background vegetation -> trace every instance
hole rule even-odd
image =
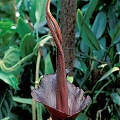
[[[46,74],[50,74],[55,72],[55,45],[50,34],[47,34],[50,32],[47,24],[45,12],[45,7],[47,0],[0,0],[0,120],[27,120],[25,119],[32,120],[32,105],[31,90],[34,89],[35,83],[35,76],[37,56],[39,55],[37,53],[40,49],[40,68],[39,72],[40,78]],[[74,73],[74,79],[73,83],[77,86],[85,90],[85,94],[89,94],[93,100],[89,105],[79,116],[76,120],[85,120],[89,119],[94,120],[104,120],[102,119],[111,120],[120,120],[120,21],[119,23],[120,15],[120,0],[111,0],[107,1],[103,0],[78,0],[76,26],[75,54],[76,57],[74,65],[75,70]],[[38,114],[38,120],[45,120],[49,118],[49,114],[43,105],[37,104],[36,106]],[[56,18],[58,20],[60,17],[59,13],[61,9],[60,1],[53,0],[51,5],[52,13]]]

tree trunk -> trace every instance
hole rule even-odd
[[[77,5],[77,0],[62,0],[61,16],[61,26],[63,41],[63,46],[65,57],[65,64],[66,68],[70,69],[70,71],[69,75],[72,76],[73,76],[73,70],[74,54],[75,38],[75,29],[76,21]]]

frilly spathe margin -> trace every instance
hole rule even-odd
[[[84,91],[83,90],[78,88],[79,87],[76,87],[68,81],[67,80],[68,94],[68,113],[64,113],[64,112],[58,109],[57,110],[56,104],[57,106],[57,85],[56,74],[51,74],[53,75],[46,75],[42,78],[39,88],[32,91],[32,96],[36,101],[40,102],[45,105],[51,116],[53,120],[74,120],[80,113],[89,103],[91,100],[90,96],[85,97],[84,95]]]

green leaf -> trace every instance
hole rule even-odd
[[[77,118],[76,120],[88,120],[88,118],[86,114],[84,113],[80,113],[80,114]]]
[[[116,15],[115,11],[113,7],[110,7],[109,11],[108,12],[109,23],[110,33],[112,35],[114,31],[115,27],[116,26],[118,21],[119,21],[118,17]]]
[[[116,26],[114,32],[114,33],[112,37],[112,44],[117,38],[118,40],[118,37],[120,33],[120,21]]]
[[[106,39],[105,37],[104,37],[99,40],[99,41],[101,49],[101,52],[103,56],[105,52],[107,52]]]
[[[85,41],[82,39],[80,45],[81,52],[85,54],[88,54],[89,48],[89,46],[87,46]]]
[[[120,106],[120,95],[117,93],[111,93],[111,95],[110,95],[114,103]]]
[[[112,68],[102,76],[98,82],[100,82],[105,79],[114,72],[117,71],[119,71],[120,69],[118,67],[114,67]]]
[[[9,20],[1,20],[0,23],[0,38],[6,35],[7,33],[12,32],[15,30],[11,28],[13,27],[11,26],[14,26],[13,22]]]
[[[100,50],[100,45],[97,39],[86,23],[82,24],[83,16],[80,10],[78,8],[77,15],[77,21],[79,29],[82,33],[82,37],[83,39],[90,48],[94,50]]]
[[[61,9],[61,6],[62,0],[58,0],[57,5],[57,15],[56,13],[57,18],[56,18],[58,22],[59,20],[60,13]],[[56,2],[57,1],[53,1],[51,2],[55,2],[55,3],[52,4],[56,4],[57,3]]]
[[[84,72],[84,76],[81,81],[79,77],[79,82],[81,89],[85,83],[89,78],[91,74],[91,70],[92,71],[89,67],[85,73]]]
[[[5,52],[4,56],[3,61],[7,67],[10,67],[14,65],[20,60],[20,56],[18,47],[16,46],[10,46],[8,50]]]
[[[11,118],[8,117],[6,117],[2,119],[0,120],[9,120]]]
[[[120,43],[120,38],[117,39],[113,42],[111,42],[113,43],[109,46],[112,47],[117,44]]]
[[[77,23],[80,31],[81,31],[83,23],[82,24],[83,18],[83,17],[82,13],[80,9],[78,9],[77,12]]]
[[[114,63],[114,67],[119,67],[120,69],[120,62],[119,62],[115,64]]]
[[[89,6],[89,3],[85,4],[81,9],[82,12],[84,15],[87,10]]]
[[[85,23],[83,26],[82,32],[82,36],[84,40],[89,47],[94,50],[100,50],[100,46],[99,42],[93,33],[90,29]]]
[[[36,1],[38,0],[32,0],[31,3],[31,8],[29,14],[30,12],[30,19],[34,25],[35,21],[36,22],[35,14],[36,8]]]
[[[46,18],[46,6],[47,0],[36,0],[36,10],[35,14],[37,22],[38,23],[39,23],[43,22]]]
[[[92,14],[96,7],[98,2],[98,0],[91,0],[89,4],[89,6],[86,12],[82,21],[82,22],[86,23],[85,22],[89,20],[92,15]]]
[[[9,116],[11,110],[12,104],[12,92],[9,90],[5,88],[1,88],[3,87],[1,85],[0,92],[1,90],[0,99],[0,120],[4,118],[5,120],[5,117]],[[2,85],[5,87],[3,84]]]
[[[15,102],[27,104],[32,105],[32,99],[28,98],[15,97],[14,95],[13,99]]]
[[[52,63],[50,55],[50,53],[48,53],[45,60],[45,74],[50,74],[54,73],[54,69]]]
[[[46,6],[47,0],[33,0],[32,3],[32,9],[30,11],[30,17],[34,24],[36,21],[37,25],[35,26],[39,27],[37,26],[40,22],[41,23],[46,20]]]
[[[24,36],[20,45],[20,52],[22,57],[24,57],[33,52],[33,50],[36,44],[34,36],[30,33],[29,33]]]
[[[8,47],[10,48],[5,52],[4,57],[1,61],[0,59],[0,66],[1,70],[7,73],[9,73],[13,74],[17,77],[20,73],[22,69],[21,65],[16,66],[14,69],[12,67],[17,64],[20,60],[20,56],[18,47],[16,46],[10,46],[12,47]]]
[[[101,37],[105,30],[106,26],[106,13],[104,11],[100,11],[102,12],[99,12],[95,19],[94,24],[93,22],[92,30],[98,40],[100,37]]]
[[[74,63],[74,67],[80,70],[84,73],[87,71],[87,67],[84,61],[80,60],[78,60],[76,59]]]
[[[115,56],[115,52],[114,47],[112,47],[109,52],[109,54],[111,61],[113,61]]]
[[[67,80],[71,83],[73,83],[74,79],[73,76],[67,76]]]
[[[120,51],[116,52],[114,56],[114,61],[117,56],[118,55],[119,56],[120,55]]]
[[[18,21],[18,32],[21,38],[25,37],[23,36],[26,35],[27,33],[31,33],[32,32],[28,24],[21,18],[19,18]]]
[[[0,70],[0,79],[6,83],[11,86],[15,89],[18,89],[18,79],[12,74],[6,73]]]
[[[79,60],[77,58],[74,63],[74,67],[82,71],[83,73],[83,69]]]
[[[96,67],[101,68],[102,68],[102,69],[106,67],[108,64],[102,64]]]

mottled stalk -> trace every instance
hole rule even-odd
[[[77,5],[77,0],[61,0],[61,26],[62,35],[64,39],[63,43],[62,47],[63,45],[63,48],[65,56],[65,65],[67,69],[68,67],[70,71],[69,74],[71,76],[73,76],[73,72],[74,70],[73,66],[75,57],[74,53],[75,51],[74,52],[75,48],[75,41],[76,37],[75,39],[76,29],[76,21]]]

